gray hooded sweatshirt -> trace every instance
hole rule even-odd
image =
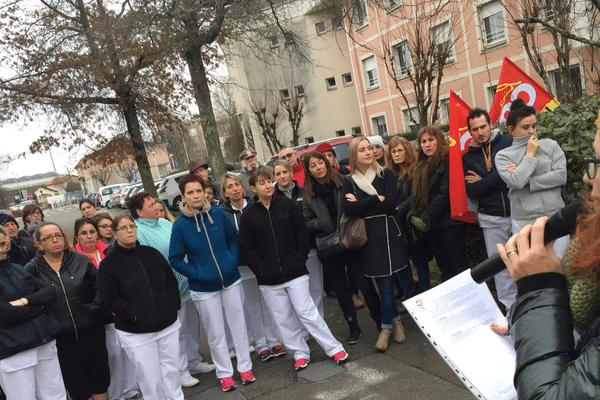
[[[540,145],[534,157],[525,156],[527,144],[531,134],[523,137],[514,138],[512,146],[498,152],[495,158],[496,167],[501,178],[508,184],[511,209],[511,215],[514,220],[526,220],[551,215],[565,205],[561,195],[561,188],[567,181],[566,156],[556,141],[549,139],[539,140]],[[517,169],[510,173],[507,168],[510,163],[517,164]]]

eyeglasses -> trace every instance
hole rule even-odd
[[[56,240],[60,240],[64,238],[64,236],[62,233],[58,233],[56,234],[47,236],[41,239],[42,242],[52,241]]]
[[[283,158],[284,158],[288,159],[293,157],[294,153],[290,152],[291,153],[288,153],[284,155],[283,154]]]
[[[117,228],[116,231],[133,231],[137,229],[137,226],[133,224],[132,225],[124,226]]]
[[[112,226],[108,224],[104,224],[102,225],[98,225],[99,228],[106,229],[113,229],[110,227]]]
[[[94,230],[90,230],[92,231],[82,231],[78,233],[78,236],[91,236],[96,234],[98,233]]]
[[[584,158],[585,168],[585,173],[590,180],[595,179],[596,175],[597,177],[598,166],[600,163],[600,159],[594,158]]]
[[[41,211],[37,210],[36,210],[30,214],[36,215],[40,215],[42,214]]]

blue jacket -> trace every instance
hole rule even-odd
[[[493,169],[488,173],[482,147],[471,145],[463,156],[463,168],[466,177],[468,170],[473,171],[483,178],[481,180],[471,183],[466,182],[466,190],[468,197],[474,200],[478,200],[478,212],[489,215],[495,216],[506,217],[510,217],[510,204],[508,196],[508,188],[506,184],[500,176],[496,168],[495,156],[498,152],[512,145],[512,136],[500,134],[498,130],[494,130],[492,139],[490,143],[490,150]]]
[[[188,278],[190,290],[198,292],[212,292],[225,289],[241,278],[238,268],[238,259],[239,247],[237,230],[225,212],[220,207],[211,207],[207,202],[201,212],[191,210],[184,201],[181,205],[181,215],[174,223],[170,242],[169,261],[173,268]],[[183,259],[187,256],[187,262]]]

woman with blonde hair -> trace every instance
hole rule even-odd
[[[396,220],[396,208],[398,204],[398,193],[396,179],[392,171],[382,168],[375,159],[372,146],[367,137],[362,136],[352,139],[349,145],[349,157],[351,174],[342,180],[343,196],[342,210],[347,216],[364,218],[368,239],[360,254],[365,276],[375,278],[378,287],[381,300],[382,329],[375,347],[381,351],[386,351],[393,327],[395,341],[400,344],[406,340],[400,314],[395,301],[393,274],[408,266],[405,244],[401,237],[401,231]]]
[[[168,209],[165,203],[159,199],[158,198],[154,198],[155,201],[159,208],[159,218],[162,218],[167,220],[172,223],[175,221],[175,218]]]
[[[449,145],[442,131],[436,126],[429,125],[420,129],[417,136],[418,150],[418,160],[413,179],[412,189],[413,199],[410,210],[407,215],[407,223],[411,231],[411,236],[415,242],[412,255],[417,267],[421,272],[419,276],[419,286],[421,292],[429,288],[429,276],[428,263],[434,255],[442,275],[442,281],[448,280],[469,267],[469,263],[466,251],[465,237],[466,233],[464,225],[460,222],[452,219],[450,211],[449,178]],[[421,283],[421,276],[425,281]]]

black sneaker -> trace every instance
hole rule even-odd
[[[261,361],[265,362],[274,357],[274,355],[270,350],[266,349],[267,350],[263,350],[259,355]]]
[[[283,356],[287,354],[286,350],[284,350],[281,346],[277,345],[270,349],[270,351],[274,357],[278,357]]]

